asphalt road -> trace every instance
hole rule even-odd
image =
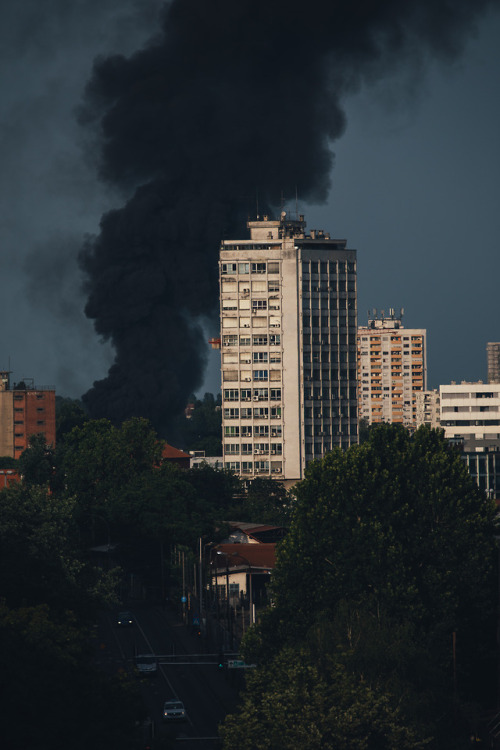
[[[134,673],[134,657],[141,653],[155,654],[158,660],[158,670],[156,676],[138,678],[145,703],[152,721],[151,733],[153,738],[152,747],[177,747],[187,750],[215,749],[221,747],[217,729],[219,724],[235,705],[237,697],[236,683],[240,676],[230,671],[220,671],[218,667],[218,654],[203,653],[207,649],[201,639],[192,635],[170,607],[140,604],[130,607],[134,622],[130,627],[117,627],[115,614],[104,614],[100,619],[96,632],[98,659],[104,669],[114,672],[122,669]],[[183,702],[187,712],[187,721],[165,724],[162,720],[163,702],[173,697]]]

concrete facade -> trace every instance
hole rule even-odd
[[[496,441],[500,440],[500,384],[485,384],[481,382],[471,383],[463,381],[459,384],[441,385],[439,389],[440,393],[440,422],[447,439],[484,440]]]
[[[432,390],[415,391],[416,415],[416,427],[424,425],[434,429],[440,427],[440,401],[439,392],[436,388]]]
[[[55,413],[55,389],[48,387],[36,387],[28,382],[19,383],[11,388],[10,383],[10,373],[3,370],[0,374],[0,455],[12,457],[17,459],[28,446],[30,436],[39,434],[43,435],[47,444],[55,446],[56,436]]]
[[[500,383],[500,342],[487,342],[487,362],[488,382],[493,384]]]
[[[346,240],[333,240],[322,231],[306,233],[304,217],[290,221],[284,212],[278,221],[265,219],[247,222],[251,239],[223,241],[220,250],[221,371],[223,406],[223,446],[225,466],[245,477],[264,475],[292,483],[302,478],[307,462],[324,455],[335,446],[347,447],[357,441],[356,358],[356,252],[346,248]]]
[[[405,329],[401,322],[401,318],[395,317],[393,313],[388,317],[383,316],[370,318],[367,326],[358,328],[358,372],[359,418],[366,420],[369,425],[383,422],[401,424],[410,428],[415,428],[417,415],[416,393],[425,390],[427,378],[426,335],[425,329]]]

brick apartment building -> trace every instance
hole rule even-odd
[[[55,389],[50,386],[37,387],[28,381],[24,381],[10,386],[10,373],[6,371],[0,371],[0,456],[8,456],[17,459],[28,446],[30,436],[38,434],[43,435],[47,444],[55,446],[56,436],[55,413]]]

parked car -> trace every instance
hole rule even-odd
[[[118,627],[125,627],[132,626],[134,621],[131,612],[127,611],[123,611],[118,614],[116,623]]]
[[[158,664],[156,656],[153,654],[140,654],[135,656],[135,664],[136,668],[141,676],[156,676],[158,669]]]
[[[165,701],[163,711],[163,721],[169,722],[170,721],[181,721],[186,720],[187,716],[184,706],[182,702],[176,699],[172,699]]]

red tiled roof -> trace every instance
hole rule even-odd
[[[215,548],[213,560],[217,559],[217,568],[226,568],[226,562],[230,568],[235,567],[245,567],[249,565],[252,568],[273,569],[275,566],[275,549],[276,545],[274,543],[252,544],[220,544]],[[216,555],[217,550],[224,553],[223,555]]]
[[[182,458],[189,459],[192,457],[188,454],[172,446],[167,443],[166,442],[162,451],[162,457],[170,459],[175,458]]]

